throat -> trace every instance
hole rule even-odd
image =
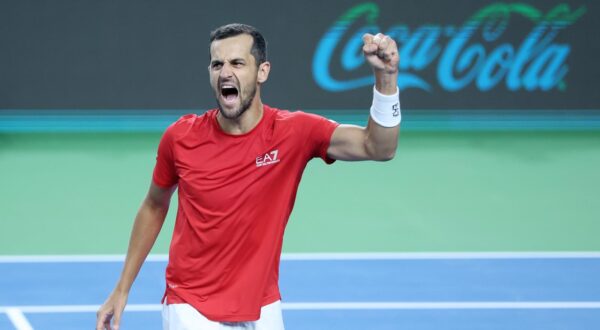
[[[253,130],[260,122],[264,116],[264,112],[262,104],[258,107],[251,107],[246,111],[239,117],[234,119],[229,119],[223,116],[220,111],[217,115],[217,121],[221,129],[226,133],[232,135],[242,135],[247,133]]]

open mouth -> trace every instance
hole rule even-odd
[[[230,102],[236,100],[239,94],[238,90],[235,86],[229,85],[222,85],[220,91],[221,91],[221,95],[226,101]]]

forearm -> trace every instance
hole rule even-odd
[[[390,160],[395,156],[398,142],[399,130],[399,125],[392,127],[383,127],[374,122],[370,116],[366,129],[365,148],[371,160],[385,161]]]
[[[366,128],[350,125],[339,125],[332,136],[328,150],[329,158],[352,161],[359,160],[374,160],[383,161],[392,159],[395,155],[398,142],[399,129],[401,117],[398,85],[397,87],[399,57],[396,43],[387,36],[380,34],[374,35],[366,34],[362,36],[364,41],[363,50],[366,59],[372,67],[375,77],[374,94],[368,124]]]
[[[375,114],[373,109],[378,106],[375,97],[368,122],[367,127],[361,127],[353,125],[339,125],[332,136],[328,150],[328,156],[334,159],[350,161],[365,160],[386,161],[392,159],[395,155],[398,142],[399,130],[400,112],[398,98],[395,94],[390,97],[385,95],[384,98],[389,98],[387,104],[383,104],[379,110],[384,110]],[[397,116],[394,116],[394,105],[397,105]],[[395,89],[393,94],[397,93],[397,86],[394,84]]]
[[[378,92],[385,95],[394,95],[397,91],[397,86],[398,72],[387,73],[389,72],[374,71],[375,79],[375,87]]]
[[[120,279],[116,287],[116,290],[128,293],[143,263],[150,251],[161,229],[168,210],[168,206],[166,207],[154,205],[147,197],[142,204],[136,216],[130,239],[128,250],[124,266]]]
[[[376,160],[388,160],[394,157],[397,146],[399,130],[400,110],[400,106],[399,99],[395,97],[388,97],[398,93],[397,80],[397,72],[387,72],[375,71],[375,89],[374,93],[379,93],[380,99],[382,97],[386,98],[385,102],[378,102],[375,94],[374,99],[373,106],[378,107],[379,113],[384,113],[384,118],[389,121],[384,125],[379,125],[373,118],[373,111],[371,114],[366,130],[367,132],[365,142],[365,147],[369,155]],[[393,123],[389,123],[390,118]]]

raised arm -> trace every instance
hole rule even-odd
[[[130,289],[143,263],[151,249],[163,225],[169,206],[171,197],[176,187],[168,188],[163,188],[152,183],[146,196],[136,216],[130,239],[129,246],[124,266],[119,280],[115,288],[106,301],[97,312],[97,319],[96,330],[118,330],[120,325],[121,316],[126,304]]]
[[[397,85],[399,56],[397,46],[394,40],[382,34],[372,35],[367,33],[363,37],[363,52],[366,59],[373,69],[375,77],[375,84],[373,104],[371,108],[371,114],[366,128],[353,125],[341,125],[337,127],[332,136],[328,152],[328,156],[334,159],[353,161],[358,160],[374,160],[383,161],[392,159],[395,154],[398,140],[400,117],[399,91]]]

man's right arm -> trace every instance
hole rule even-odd
[[[118,330],[120,325],[121,316],[126,304],[130,289],[143,263],[150,251],[163,225],[169,206],[171,197],[177,186],[175,185],[170,188],[164,188],[152,183],[146,196],[136,216],[130,239],[129,246],[124,266],[119,280],[115,288],[106,301],[101,307],[97,313],[97,330]],[[113,323],[111,328],[111,318]]]

